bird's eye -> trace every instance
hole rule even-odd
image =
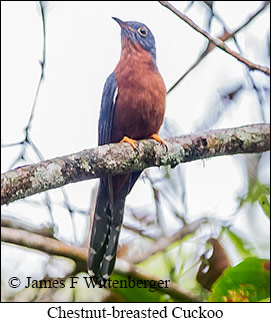
[[[141,36],[146,37],[148,32],[146,27],[142,26],[143,27],[139,27],[137,31],[138,31],[138,32]]]

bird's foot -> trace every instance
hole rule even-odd
[[[126,136],[124,136],[122,140],[119,142],[121,143],[125,142],[130,144],[133,148],[135,150],[137,150],[136,142],[137,141]]]
[[[166,149],[167,150],[168,150],[167,146],[164,140],[160,138],[157,134],[154,134],[150,136],[150,138],[155,140],[163,145]]]

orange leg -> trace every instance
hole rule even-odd
[[[149,137],[155,140],[160,143],[167,149],[167,146],[164,140],[160,138],[157,134],[154,134]]]
[[[130,144],[133,148],[135,150],[137,150],[136,144],[136,140],[134,140],[126,136],[124,136],[122,140],[119,142],[121,143],[125,142]]]

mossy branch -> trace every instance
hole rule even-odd
[[[42,192],[69,184],[85,180],[102,177],[109,173],[113,175],[122,174],[133,171],[142,170],[148,167],[155,166],[163,166],[170,165],[172,168],[181,163],[218,156],[245,153],[258,153],[270,150],[270,124],[256,124],[241,127],[208,131],[199,133],[166,139],[167,149],[157,142],[153,140],[144,140],[138,141],[138,149],[134,150],[128,143],[120,143],[101,146],[65,156],[52,159],[35,164],[19,167],[1,175],[1,205],[10,203],[16,200],[21,199]]]

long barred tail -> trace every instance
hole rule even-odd
[[[102,179],[100,182],[92,228],[90,244],[88,256],[88,269],[90,276],[94,276],[100,278],[108,279],[113,270],[116,259],[120,230],[123,218],[125,200],[127,193],[127,188],[122,190],[115,201],[108,195],[110,194],[107,180]]]
[[[110,184],[110,177],[105,179],[101,179],[98,192],[95,212],[93,220],[88,258],[88,271],[91,277],[108,279],[114,268],[117,252],[120,231],[123,218],[125,200],[127,195],[140,175],[141,171],[132,173],[129,179],[121,189],[117,197],[114,198],[114,195],[112,189],[112,181]]]

